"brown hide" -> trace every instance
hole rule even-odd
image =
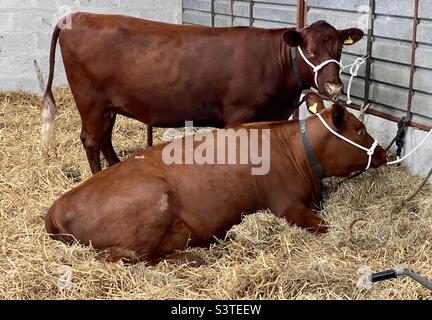
[[[305,155],[297,121],[255,123],[232,128],[234,133],[241,129],[270,129],[270,171],[264,175],[251,175],[251,164],[165,164],[162,158],[163,151],[169,144],[158,145],[128,159],[97,174],[79,186],[60,197],[49,210],[46,219],[46,228],[53,238],[66,242],[72,239],[68,234],[83,243],[91,243],[95,248],[110,250],[112,259],[127,258],[134,261],[145,260],[156,262],[177,250],[192,246],[207,245],[215,236],[222,237],[231,226],[240,222],[242,214],[268,208],[275,214],[291,223],[314,232],[324,232],[327,228],[325,222],[314,213],[312,199],[317,199],[320,193],[320,181],[311,168]],[[353,170],[364,169],[368,158],[365,152],[341,140],[328,131],[315,115],[307,120],[308,128],[307,133],[313,150],[326,175],[348,176]],[[364,125],[342,106],[335,105],[331,108],[321,110],[320,114],[333,128],[346,137],[368,148],[373,144],[373,138],[364,130]],[[372,167],[377,167],[387,162],[384,150],[378,145],[372,159]],[[259,141],[261,147],[266,140],[262,137]],[[134,259],[124,253],[133,252]]]
[[[82,120],[81,137],[93,174],[101,170],[99,155],[102,151],[110,166],[119,161],[111,142],[111,134],[117,114],[126,115],[150,125],[161,127],[183,127],[186,120],[191,121],[197,126],[223,127],[258,121],[286,120],[296,108],[302,90],[314,86],[313,72],[298,54],[296,61],[303,83],[303,88],[294,79],[289,46],[301,46],[310,61],[317,64],[328,59],[340,59],[344,37],[350,36],[354,43],[364,35],[359,29],[337,30],[325,22],[319,21],[298,33],[295,29],[266,29],[241,27],[213,29],[206,27],[174,25],[123,16],[76,13],[71,16],[71,29],[55,29],[51,47],[50,75],[45,95],[46,111],[54,118],[55,106],[51,91],[54,68],[54,54],[58,37],[68,81]],[[331,63],[319,72],[319,92],[337,94],[342,90],[338,65]]]

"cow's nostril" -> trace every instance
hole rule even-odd
[[[341,95],[343,90],[343,86],[342,84],[338,84],[329,82],[326,82],[325,85],[326,90],[329,95],[332,95],[336,96]]]

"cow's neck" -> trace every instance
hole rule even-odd
[[[286,85],[290,90],[295,91],[301,93],[302,91],[313,87],[313,78],[312,73],[309,67],[305,64],[296,47],[291,47],[283,43],[283,54],[285,57],[283,65],[284,69],[284,73],[286,76]]]
[[[321,198],[321,180],[311,166],[304,151],[302,139],[300,132],[299,123],[296,121],[291,121],[283,125],[276,127],[272,133],[275,139],[274,143],[278,146],[276,147],[283,161],[283,171],[288,172],[290,176],[296,183],[292,187],[296,189],[297,195],[300,191],[299,197],[300,195],[306,203],[304,204],[307,206],[313,202],[318,205]]]

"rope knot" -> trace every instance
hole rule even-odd
[[[378,144],[378,142],[379,141],[375,140],[371,147],[367,152],[368,157],[369,156],[372,156],[373,155],[376,148]]]

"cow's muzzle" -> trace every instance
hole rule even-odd
[[[343,92],[344,87],[342,83],[326,82],[325,81],[324,87],[326,94],[331,97],[336,97],[340,96]]]

